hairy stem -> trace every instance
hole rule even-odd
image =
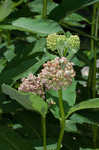
[[[42,127],[43,139],[43,144],[44,150],[47,150],[46,143],[46,117],[42,117]]]
[[[93,71],[92,78],[93,76],[92,81],[92,97],[95,98],[96,96],[96,61],[97,57],[96,52],[96,46],[95,44],[94,51],[94,60],[93,67]],[[97,39],[98,34],[98,30],[99,18],[99,8],[96,8],[96,18],[95,31],[95,36]]]
[[[42,18],[45,19],[46,19],[47,15],[47,0],[43,0],[43,5],[42,14]]]
[[[61,128],[59,137],[57,145],[57,150],[60,150],[63,137],[64,133],[65,121],[65,117],[63,104],[62,95],[62,89],[58,90],[59,103],[60,113],[60,118],[61,116],[60,121],[60,126]]]
[[[90,64],[89,68],[90,66],[89,70],[88,81],[87,85],[88,87],[88,97],[90,98],[91,97],[95,97],[96,93],[96,53],[95,40],[93,39],[91,39],[91,49],[90,56],[93,57],[94,55],[94,62],[91,64]],[[98,23],[97,25],[98,21],[98,18],[96,4],[93,6],[93,14],[92,19],[91,32],[91,36],[95,36],[96,39],[97,37],[97,29]],[[91,94],[92,92],[92,96]]]

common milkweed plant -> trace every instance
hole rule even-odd
[[[62,35],[55,33],[48,35],[46,39],[46,52],[48,51],[55,54],[55,58],[44,63],[42,68],[39,73],[35,75],[31,73],[26,77],[22,79],[20,84],[18,88],[18,90],[16,90],[5,84],[3,84],[2,88],[3,92],[10,96],[11,98],[16,100],[27,109],[32,110],[34,110],[41,114],[42,122],[43,141],[43,145],[42,149],[44,150],[48,150],[46,134],[46,119],[48,110],[52,112],[56,118],[58,118],[60,122],[60,130],[59,137],[57,142],[57,146],[53,149],[60,150],[62,146],[62,142],[66,125],[66,121],[70,115],[74,112],[78,110],[92,108],[98,108],[99,106],[97,105],[99,100],[97,98],[82,102],[71,107],[67,105],[65,108],[64,104],[64,100],[63,95],[72,84],[75,80],[74,79],[76,75],[76,73],[74,69],[74,65],[75,65],[72,61],[72,59],[76,53],[77,53],[80,48],[80,40],[78,35],[74,35],[70,34]],[[58,116],[55,116],[55,109],[53,113],[53,107],[55,107],[56,103],[53,96],[51,94],[47,94],[52,90],[55,93],[57,93],[58,100],[57,98],[59,113],[58,111]],[[65,101],[67,101],[67,99],[65,96]],[[67,110],[65,109],[68,108]]]

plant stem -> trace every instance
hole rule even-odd
[[[57,150],[60,150],[63,137],[64,133],[65,121],[65,117],[63,104],[62,95],[62,89],[61,89],[59,90],[58,91],[59,102],[60,114],[61,118],[60,119],[60,126],[61,128],[59,137],[57,145]]]
[[[92,68],[93,68],[91,64],[90,64],[89,68],[88,81],[87,85],[88,87],[88,97],[90,98],[91,97],[91,93],[92,79]],[[91,36],[94,36],[95,30],[95,22],[96,12],[96,8],[94,4],[93,9],[92,21],[91,30]],[[94,39],[91,39],[91,49],[90,56],[94,55],[93,54],[94,48]]]
[[[46,143],[46,116],[45,116],[43,117],[42,118],[42,127],[43,139],[43,144],[44,150],[47,150]]]
[[[97,139],[98,133],[97,135],[98,131],[98,127],[95,125],[92,126],[93,134],[93,144],[95,149],[97,145]]]
[[[94,62],[93,69],[93,73],[92,78],[93,76],[92,81],[92,97],[95,98],[96,96],[96,61],[97,57],[96,50],[96,46],[95,44],[94,51]],[[96,8],[96,18],[95,31],[95,36],[97,39],[98,34],[98,30],[99,18],[99,8]]]
[[[94,60],[93,65],[90,65],[88,79],[88,86],[87,84],[88,88],[88,93],[89,99],[92,95],[93,98],[96,96],[96,51],[95,40],[93,39],[91,39],[91,51],[90,55],[91,57],[94,56]],[[91,29],[91,36],[95,36],[96,39],[97,37],[98,32],[98,28],[99,14],[99,10],[97,10],[96,3],[93,8],[92,24]],[[92,90],[92,94],[91,96],[90,94]]]
[[[43,0],[43,5],[42,14],[42,18],[45,19],[46,19],[47,15],[47,0]]]

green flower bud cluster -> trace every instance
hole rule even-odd
[[[47,40],[47,48],[53,51],[54,51],[57,49],[56,45],[57,47],[57,42],[62,41],[66,41],[66,39],[65,35],[58,35],[55,33],[53,34],[48,35]]]
[[[80,47],[80,41],[79,36],[75,35],[72,35],[68,38],[67,43],[69,48],[72,49],[79,49]]]

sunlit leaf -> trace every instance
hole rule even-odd
[[[17,27],[24,30],[25,31],[31,32],[34,33],[50,34],[53,33],[63,31],[59,24],[58,24],[55,22],[51,20],[36,19],[26,18],[20,18],[16,20],[12,23],[13,26],[17,28]]]

